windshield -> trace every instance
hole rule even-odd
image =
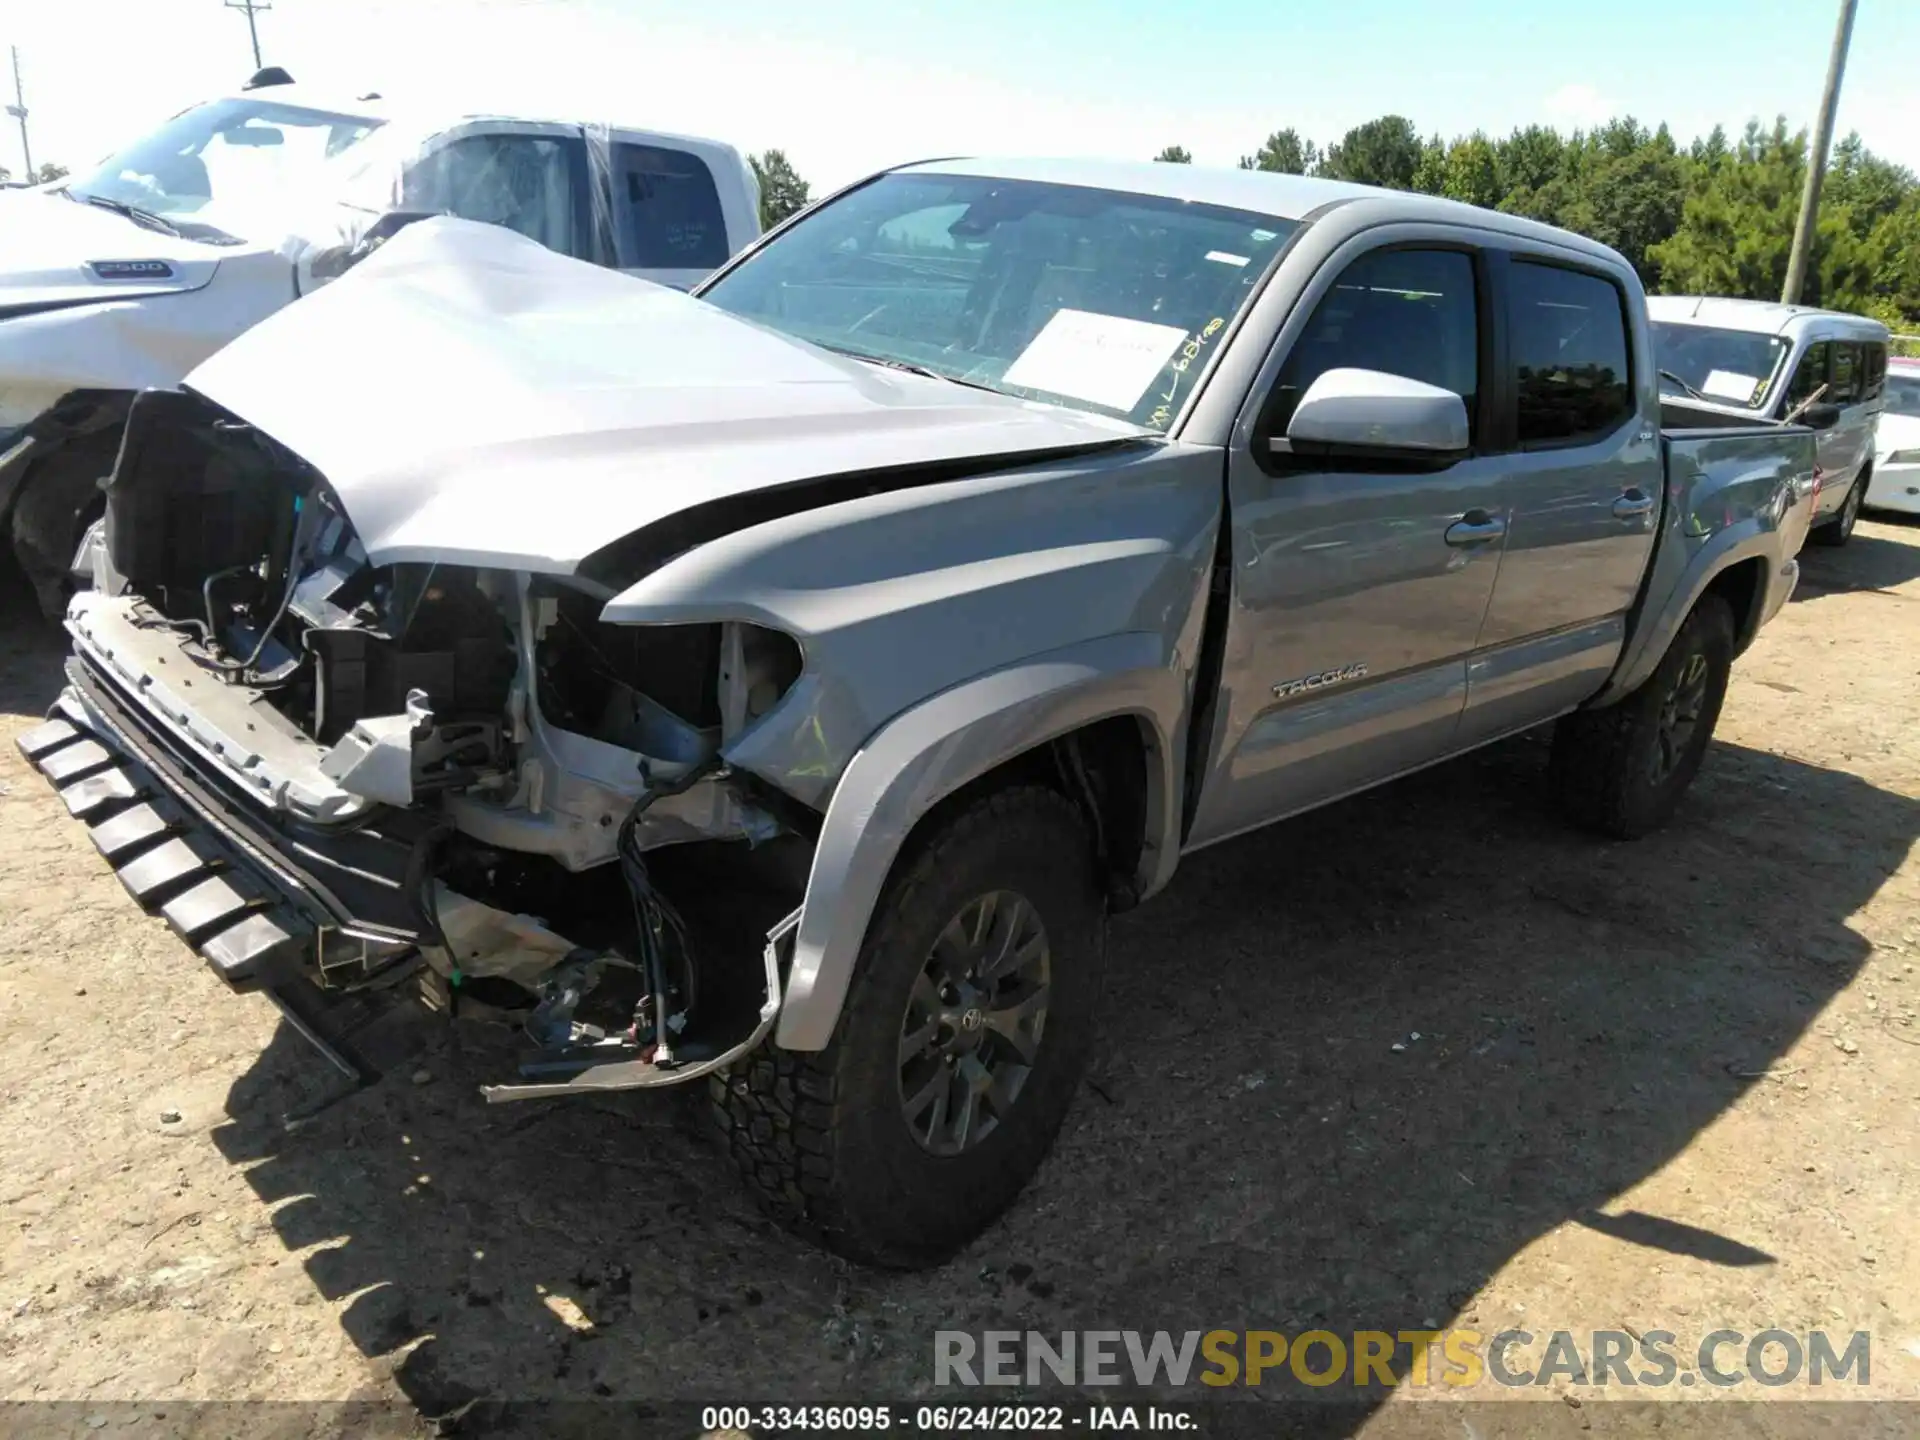
[[[898,172],[881,177],[811,214],[701,293],[718,307],[841,353],[924,369],[953,380],[1167,428],[1221,333],[1246,302],[1262,272],[1298,223],[1261,214],[1121,192],[1029,181]]]
[[[1886,379],[1884,413],[1920,418],[1920,372],[1900,370],[1889,370]]]
[[[380,122],[370,118],[330,113],[271,101],[229,98],[213,101],[181,113],[155,131],[104,161],[94,172],[74,178],[66,188],[76,198],[124,205],[161,217],[190,238],[219,238],[224,233],[196,215],[212,206],[235,202],[253,204],[271,193],[297,186],[325,161],[370,134]]]
[[[1677,377],[1701,396],[1714,400],[1758,410],[1767,400],[1780,362],[1789,344],[1780,336],[1672,322],[1655,322],[1652,329],[1658,367]]]

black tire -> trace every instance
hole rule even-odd
[[[1104,961],[1104,904],[1081,812],[1058,793],[1040,788],[1013,788],[986,795],[949,818],[902,857],[876,909],[832,1042],[819,1053],[786,1052],[771,1044],[710,1082],[711,1111],[742,1174],[766,1213],[797,1234],[856,1261],[892,1268],[915,1268],[942,1262],[1001,1214],[1040,1166],[1070,1106],[1090,1052]],[[1015,1094],[993,1124],[980,1122],[979,1139],[954,1154],[934,1154],[908,1125],[903,1038],[940,942],[983,896],[1009,893],[1031,906],[1041,928],[1045,1007]],[[969,1003],[978,1046],[1002,1043],[985,1028]],[[978,1052],[1000,1063],[1013,1052]],[[943,1100],[928,1131],[948,1112]]]
[[[74,443],[35,464],[25,477],[14,505],[10,528],[15,557],[47,621],[61,622],[72,593],[71,564],[88,527],[105,512],[100,483],[113,469],[116,451],[97,441]]]
[[[1835,517],[1809,532],[1809,540],[1813,543],[1829,547],[1845,546],[1852,538],[1868,485],[1869,473],[1864,470],[1856,477]]]
[[[1701,599],[1683,623],[1658,667],[1640,687],[1614,706],[1574,713],[1561,719],[1555,728],[1549,767],[1550,785],[1563,812],[1578,825],[1615,839],[1636,839],[1666,824],[1701,765],[1723,703],[1733,658],[1734,630],[1731,609],[1720,596],[1709,594]],[[1698,682],[1697,706],[1683,736],[1675,727]]]

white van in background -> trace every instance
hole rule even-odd
[[[1842,546],[1850,538],[1872,476],[1876,428],[1884,403],[1890,333],[1879,321],[1848,313],[1759,301],[1697,296],[1653,296],[1648,303],[1663,395],[1684,399],[1691,411],[1716,411],[1749,423],[1756,415],[1779,420],[1818,404],[1838,407],[1838,418],[1832,426],[1817,426],[1820,487],[1809,541]]]
[[[408,113],[372,96],[351,100],[314,94],[269,68],[241,91],[186,110],[96,167],[52,185],[0,196],[0,529],[50,616],[61,613],[75,548],[100,506],[95,481],[111,469],[130,398],[141,389],[172,386],[227,341],[346,268],[413,218],[440,213],[503,225],[560,252],[682,289],[691,286],[759,235],[757,182],[739,151],[722,142],[593,122],[545,120],[496,114]]]

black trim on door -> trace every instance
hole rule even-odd
[[[1495,414],[1490,407],[1488,379],[1498,350],[1494,329],[1486,246],[1480,241],[1443,238],[1425,238],[1391,242],[1365,249],[1342,264],[1332,280],[1334,285],[1354,266],[1377,255],[1409,251],[1462,253],[1472,266],[1475,294],[1476,354],[1476,395],[1472,422],[1473,444],[1464,452],[1432,456],[1410,456],[1397,452],[1357,453],[1344,449],[1340,455],[1273,450],[1273,416],[1292,349],[1282,356],[1274,383],[1262,400],[1250,433],[1251,451],[1257,467],[1274,477],[1301,469],[1398,473],[1440,472],[1466,460],[1498,452],[1487,447],[1488,427]],[[1308,326],[1333,286],[1316,297],[1306,319]],[[1306,230],[1304,223],[1287,244]],[[1251,303],[1241,311],[1243,317],[1252,310]],[[1278,256],[1268,275],[1278,269]],[[1283,330],[1291,315],[1282,320]]]

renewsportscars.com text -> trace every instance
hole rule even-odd
[[[1869,1385],[1872,1372],[1869,1333],[1714,1330],[1689,1343],[1667,1330],[1552,1331],[1451,1329],[1351,1332],[1189,1331],[1178,1334],[1127,1330],[935,1332],[934,1384],[944,1386],[1074,1385],[1383,1387],[1436,1385],[1462,1389],[1488,1382],[1507,1387],[1545,1386],[1558,1382],[1639,1388]]]

